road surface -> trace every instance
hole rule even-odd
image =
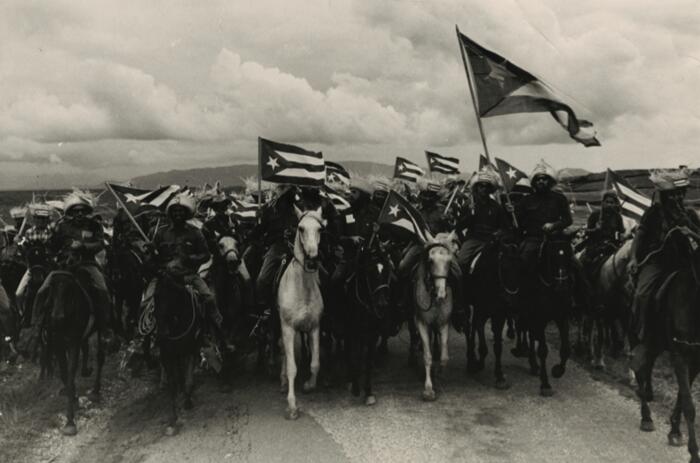
[[[450,364],[439,383],[438,400],[429,404],[420,400],[421,385],[418,370],[406,366],[406,333],[390,342],[390,352],[379,367],[375,389],[379,403],[369,408],[340,385],[297,397],[303,412],[297,421],[284,420],[286,401],[276,382],[248,370],[234,381],[233,392],[222,392],[213,377],[199,376],[194,411],[182,412],[179,434],[174,437],[164,436],[164,394],[159,391],[153,377],[116,382],[108,387],[116,396],[102,405],[86,405],[78,423],[80,434],[72,439],[60,436],[55,428],[47,432],[45,439],[27,452],[27,461],[124,463],[217,462],[443,462],[447,461],[488,462],[682,462],[688,459],[686,449],[666,446],[667,418],[655,416],[658,430],[652,434],[639,432],[638,404],[617,386],[594,380],[588,372],[571,362],[564,378],[551,381],[556,393],[551,399],[538,396],[539,380],[528,374],[526,362],[512,357],[507,343],[504,355],[504,368],[512,387],[506,391],[494,389],[490,360],[485,371],[471,378],[465,374],[464,339],[452,332]]]

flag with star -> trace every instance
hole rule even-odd
[[[341,165],[337,163],[329,161],[325,161],[326,173],[326,180],[329,182],[333,183],[333,182],[342,184],[346,186],[350,186],[350,175],[346,169]]]
[[[389,193],[377,220],[377,224],[385,224],[402,232],[408,232],[418,237],[421,242],[425,243],[430,241],[431,233],[427,223],[419,211],[418,211],[403,197],[398,193],[392,190]]]
[[[296,146],[259,138],[259,161],[262,179],[268,182],[290,184],[305,186],[319,186],[323,185],[326,175],[322,152],[313,152]]]
[[[509,163],[499,158],[495,158],[496,165],[506,191],[506,192],[510,192],[512,189],[520,180],[529,178],[526,173],[516,168]]]
[[[545,83],[528,72],[512,63],[503,57],[481,46],[457,30],[458,39],[462,52],[469,64],[467,74],[473,76],[472,81],[476,92],[475,103],[480,117],[490,117],[518,113],[549,112],[554,118],[569,134],[571,138],[587,147],[600,146],[592,123],[582,119],[578,119],[571,107],[567,104]]]
[[[457,158],[444,156],[430,151],[425,151],[426,156],[430,172],[437,172],[450,175],[451,174],[460,174],[459,165],[459,159]]]
[[[401,157],[397,157],[396,160],[394,174],[394,178],[415,182],[421,177],[425,176],[425,171],[421,167],[414,163],[406,159]]]
[[[479,171],[481,171],[487,168],[492,168],[490,169],[496,170],[496,166],[494,166],[483,154],[479,154]]]
[[[140,189],[113,184],[108,184],[109,190],[126,206],[130,213],[135,213],[138,208],[143,205],[147,205],[163,209],[165,208],[173,197],[182,191],[182,187],[175,185],[171,185],[163,186],[153,190]]]

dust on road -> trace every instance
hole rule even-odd
[[[213,377],[198,377],[194,411],[181,412],[181,431],[176,437],[164,437],[165,399],[153,377],[130,380],[118,402],[99,408],[89,420],[83,420],[79,435],[74,439],[59,437],[56,430],[49,432],[40,452],[41,460],[54,462],[147,463],[174,462],[373,462],[380,461],[559,462],[573,460],[580,462],[686,462],[687,449],[667,447],[665,417],[656,417],[658,432],[647,434],[639,431],[638,403],[611,386],[593,380],[585,370],[571,363],[563,379],[551,383],[557,392],[551,399],[538,396],[539,380],[528,373],[526,362],[514,358],[504,349],[504,370],[513,386],[504,392],[493,388],[491,361],[477,377],[466,377],[464,340],[452,332],[450,364],[439,382],[438,401],[431,403],[420,401],[421,383],[418,370],[406,367],[405,332],[390,344],[391,351],[379,367],[375,390],[379,402],[370,408],[339,386],[298,397],[303,414],[295,423],[284,419],[285,400],[276,382],[248,371],[234,381],[233,392],[223,393]],[[35,451],[25,461],[38,461]]]

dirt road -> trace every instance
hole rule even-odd
[[[112,380],[103,405],[85,404],[79,424],[80,434],[74,438],[64,438],[52,427],[29,446],[20,461],[83,462],[278,462],[374,462],[378,461],[559,462],[687,462],[686,449],[666,446],[666,417],[655,415],[658,431],[644,434],[638,430],[639,419],[637,403],[617,386],[594,380],[589,372],[572,363],[562,380],[552,380],[556,393],[551,399],[538,396],[538,379],[529,375],[524,361],[516,359],[505,349],[505,372],[513,387],[504,391],[494,389],[490,361],[487,370],[474,377],[465,376],[464,341],[452,332],[450,365],[440,382],[438,401],[429,404],[420,400],[421,384],[417,371],[406,366],[405,332],[390,344],[390,353],[379,366],[376,390],[378,404],[368,408],[340,386],[298,396],[303,413],[295,423],[283,419],[286,403],[277,383],[248,371],[234,381],[232,392],[221,392],[214,378],[199,376],[194,410],[181,413],[182,426],[177,437],[165,437],[163,423],[165,402],[153,376],[138,379]]]

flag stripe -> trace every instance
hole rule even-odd
[[[297,163],[310,166],[326,167],[322,157],[318,155],[322,153],[317,153],[301,154],[285,152],[280,150],[274,150],[279,156],[285,160],[290,163]]]
[[[642,206],[651,207],[652,203],[651,199],[616,181],[614,184],[619,193],[629,199],[633,200],[637,203]]]

